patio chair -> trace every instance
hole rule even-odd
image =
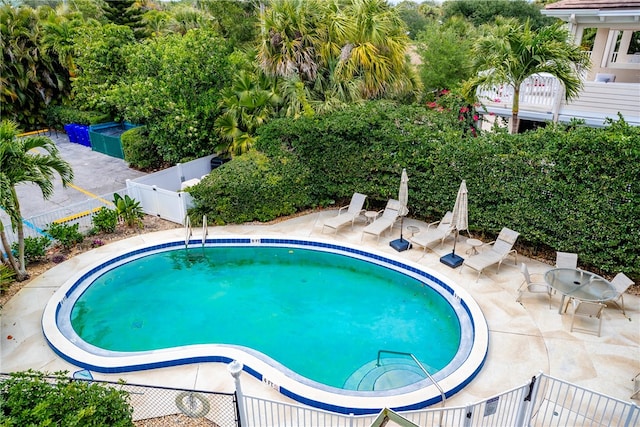
[[[436,221],[428,224],[426,231],[421,231],[408,239],[413,245],[423,247],[425,253],[428,247],[439,241],[441,245],[443,244],[445,239],[451,234],[452,226],[451,222],[452,218],[452,212],[448,211],[440,221]]]
[[[547,294],[549,302],[549,308],[551,308],[551,304],[552,298],[553,288],[542,279],[538,280],[532,280],[532,276],[529,272],[526,264],[522,262],[521,267],[521,271],[524,277],[524,280],[518,290],[518,297],[516,298],[516,302],[520,302],[522,294],[526,291],[532,293],[543,293]],[[540,275],[534,275],[535,277]]]
[[[370,224],[365,227],[362,232],[361,241],[363,240],[365,234],[370,234],[377,237],[378,242],[381,234],[385,231],[392,228],[396,221],[402,208],[402,206],[398,200],[390,199],[387,204],[381,216],[379,216]]]
[[[555,268],[564,268],[577,269],[578,254],[574,253],[563,252],[557,251],[556,254],[556,261]]]
[[[624,302],[623,295],[634,282],[623,273],[618,273],[611,281],[611,283],[615,289],[615,294],[611,295],[606,292],[603,296],[609,299],[607,300],[615,303],[618,308],[622,310],[623,315],[626,317],[626,314],[624,308]]]
[[[357,192],[353,194],[349,205],[339,208],[337,216],[327,219],[323,225],[323,233],[325,227],[332,228],[336,234],[339,228],[351,222],[352,228],[356,218],[360,216],[364,211],[363,207],[366,195]]]
[[[515,258],[515,262],[517,265],[517,253],[513,246],[520,233],[504,227],[498,236],[495,241],[487,243],[481,247],[489,246],[488,250],[481,251],[477,254],[471,256],[464,261],[460,270],[461,273],[465,265],[479,272],[476,281],[478,281],[481,274],[484,269],[498,263],[497,274],[499,273],[500,266],[503,261],[508,255],[513,254]]]
[[[595,302],[582,301],[574,298],[572,301],[574,307],[570,331],[572,332],[575,330],[581,332],[595,334],[600,337],[602,322],[602,313],[606,305],[601,303]],[[580,317],[594,319],[594,318],[598,320],[598,326],[597,333],[594,329],[589,329],[584,326],[576,327],[575,322],[576,317]]]

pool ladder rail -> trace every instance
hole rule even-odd
[[[187,215],[185,218],[185,248],[188,248],[189,241],[193,235],[193,232],[190,219]],[[208,234],[208,228],[207,219],[206,215],[203,215],[202,226],[202,245],[204,248]]]
[[[397,355],[409,356],[426,376],[427,376],[436,387],[439,391],[441,396],[441,404],[444,408],[446,401],[446,396],[443,390],[439,384],[434,379],[420,361],[416,358],[414,354],[406,352],[402,352],[389,350],[380,349],[378,351],[376,364],[377,368],[381,366],[381,354],[385,353]]]

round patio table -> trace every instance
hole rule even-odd
[[[553,289],[562,294],[561,304],[558,311],[561,315],[566,296],[584,301],[601,302],[613,299],[617,294],[613,285],[608,281],[602,277],[594,273],[579,269],[565,268],[555,268],[546,272],[544,276],[545,280]]]

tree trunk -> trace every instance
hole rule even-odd
[[[19,217],[15,219],[15,226],[17,230],[18,240],[18,265],[19,267],[16,271],[16,280],[23,281],[29,278],[26,268],[25,258],[24,227],[20,213],[20,204],[14,186],[12,189],[12,197],[14,198],[14,202],[15,210]],[[12,223],[14,220],[12,217]]]
[[[510,133],[513,134],[517,134],[519,127],[519,101],[520,87],[520,83],[516,83],[514,86],[514,90],[512,108],[512,117]]]
[[[10,245],[3,226],[0,222],[0,238],[4,251],[6,254],[9,264],[16,274],[16,280],[19,276],[19,266],[16,260],[11,251]]]

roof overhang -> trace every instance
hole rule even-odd
[[[540,13],[545,16],[555,17],[567,22],[575,24],[630,24],[640,26],[640,1],[636,0],[627,0],[623,1],[611,0],[563,0],[547,5]]]

